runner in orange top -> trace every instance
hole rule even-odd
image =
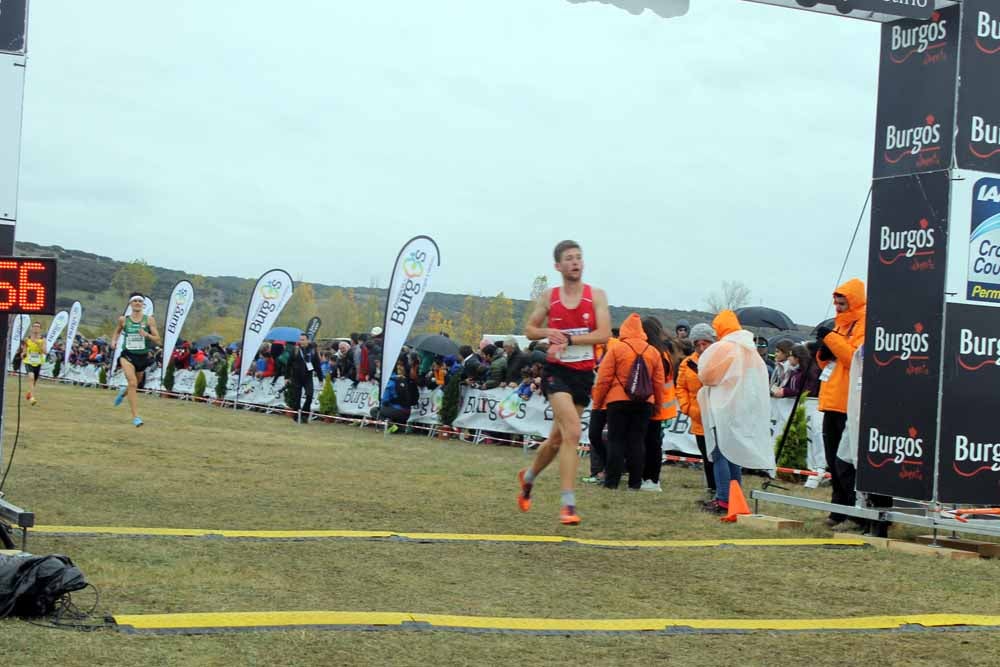
[[[578,243],[567,240],[559,243],[554,250],[555,268],[562,276],[562,285],[545,291],[538,299],[525,329],[525,335],[531,340],[548,339],[549,348],[542,376],[542,389],[553,411],[554,423],[550,435],[541,445],[532,466],[519,472],[520,491],[517,502],[521,511],[529,511],[531,504],[531,493],[536,477],[558,456],[562,492],[560,522],[566,525],[575,525],[581,522],[576,512],[575,485],[578,462],[577,450],[581,434],[581,414],[589,403],[594,380],[595,354],[594,346],[605,343],[610,335],[610,318],[606,293],[582,282],[583,262],[581,249]]]

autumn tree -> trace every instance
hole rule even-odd
[[[725,309],[734,310],[748,304],[750,299],[751,292],[750,288],[740,281],[723,281],[721,291],[716,291],[709,294],[706,298],[705,302],[710,313],[717,313]]]
[[[145,260],[137,259],[122,266],[112,277],[111,286],[114,291],[121,296],[123,301],[133,292],[140,292],[148,295],[156,281],[156,276],[153,270]]]
[[[481,325],[485,328],[484,333],[501,334],[510,334],[514,332],[515,326],[513,304],[513,300],[505,296],[502,291],[487,302]]]
[[[462,309],[462,313],[455,331],[457,342],[461,344],[477,345],[483,333],[483,306],[481,298],[466,296]]]
[[[310,318],[317,315],[317,307],[315,293],[312,283],[297,282],[292,297],[283,309],[279,319],[280,324],[301,329],[305,328]]]
[[[445,334],[454,339],[455,333],[455,325],[452,319],[446,319],[442,312],[434,308],[430,308],[427,319],[421,330],[423,333],[434,334]]]

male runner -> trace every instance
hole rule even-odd
[[[113,404],[118,407],[127,394],[133,420],[133,425],[140,428],[144,422],[137,414],[137,387],[147,368],[152,362],[150,353],[152,349],[151,342],[160,345],[162,341],[153,317],[144,315],[145,299],[141,293],[133,293],[129,298],[130,313],[120,318],[111,340],[112,352],[121,335],[124,331],[124,347],[119,361],[128,383],[120,390]]]
[[[29,390],[26,394],[26,398],[32,406],[37,404],[36,393],[36,386],[47,351],[47,343],[41,332],[41,322],[34,322],[31,326],[29,336],[22,341],[20,355],[27,369],[29,385]]]
[[[581,282],[583,263],[581,248],[578,243],[566,239],[554,248],[555,269],[563,276],[562,286],[548,289],[538,298],[525,330],[525,335],[532,340],[548,338],[549,347],[542,375],[542,389],[553,411],[554,422],[550,435],[541,445],[532,466],[519,472],[520,491],[517,502],[522,512],[530,510],[532,488],[536,477],[558,456],[562,492],[560,522],[565,525],[575,525],[581,523],[576,511],[574,486],[578,463],[577,449],[581,433],[580,416],[590,401],[594,377],[595,359],[594,346],[605,343],[610,335],[610,318],[607,298],[604,291]]]

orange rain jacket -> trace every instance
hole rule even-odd
[[[671,366],[672,361],[667,353],[663,353],[661,357],[664,373],[663,397],[662,401],[655,409],[651,421],[665,421],[676,418],[678,413],[678,405],[673,370]]]
[[[692,435],[703,436],[704,432],[700,408],[697,398],[698,392],[702,387],[697,371],[691,368],[689,363],[693,363],[696,367],[700,357],[700,353],[696,352],[687,357],[681,362],[676,386],[676,393],[679,404],[680,411],[688,416],[690,420],[690,431]]]
[[[600,365],[592,396],[594,409],[605,409],[608,403],[630,400],[624,388],[636,357],[641,353],[653,385],[654,394],[646,400],[655,406],[663,405],[664,397],[665,374],[659,351],[647,343],[647,337],[641,326],[641,318],[633,312],[623,323],[620,330],[619,343],[609,346],[606,354]]]
[[[825,412],[838,412],[846,414],[849,388],[849,374],[854,352],[863,344],[865,335],[866,300],[864,283],[856,278],[848,281],[836,289],[835,294],[844,296],[848,303],[848,311],[836,314],[834,331],[824,338],[824,342],[835,356],[836,365],[829,378],[821,383],[819,395],[819,410]],[[817,361],[820,368],[824,369],[835,361],[820,361],[817,353]]]

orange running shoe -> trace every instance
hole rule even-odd
[[[533,485],[526,482],[525,479],[525,473],[527,469],[523,469],[518,472],[517,478],[520,486],[520,491],[517,497],[518,506],[521,512],[526,512],[530,510],[532,502],[530,496]]]
[[[562,506],[560,513],[560,523],[564,525],[577,525],[581,522],[581,518],[576,513],[575,506],[567,506]]]

